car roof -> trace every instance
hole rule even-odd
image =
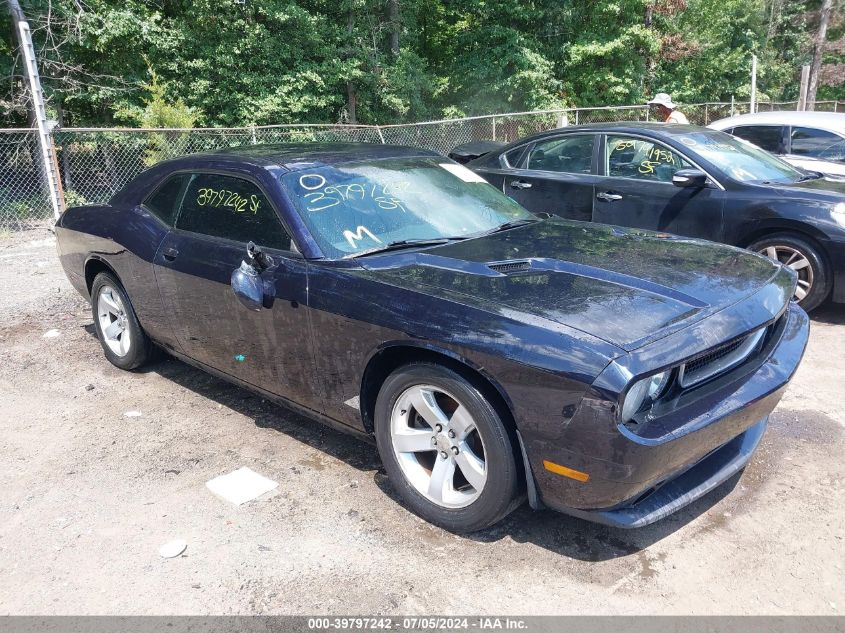
[[[659,137],[673,136],[699,132],[714,132],[696,125],[655,122],[617,121],[610,122],[574,125],[544,131],[528,136],[517,139],[501,150],[497,154],[505,153],[515,147],[551,136],[569,133],[606,133],[610,132],[624,134],[634,134],[644,132],[650,132]]]
[[[288,143],[249,145],[222,149],[212,152],[187,155],[166,162],[171,169],[198,168],[205,164],[231,161],[263,168],[280,168],[292,171],[354,161],[409,157],[441,156],[435,152],[407,146],[372,143],[317,143]]]
[[[684,134],[702,129],[698,126],[686,124],[667,123],[652,121],[616,121],[612,122],[607,122],[572,125],[540,133],[545,134],[552,132],[573,131],[598,131],[605,132],[609,130],[620,132],[634,132],[644,130],[648,130],[655,131],[671,135],[678,134]]]
[[[818,112],[812,111],[774,111],[740,115],[719,120],[709,124],[714,129],[723,129],[734,125],[765,124],[798,125],[845,132],[845,113]]]

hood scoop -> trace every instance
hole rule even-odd
[[[505,274],[530,270],[532,265],[530,260],[510,260],[508,261],[491,262],[486,264],[489,269],[501,274]]]

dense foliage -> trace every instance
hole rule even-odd
[[[809,62],[819,0],[489,0],[24,0],[20,2],[33,27],[44,84],[53,114],[66,125],[223,125],[351,121],[382,123],[450,116],[556,107],[639,103],[656,91],[668,91],[681,103],[748,98],[751,53],[760,58],[759,90],[762,98],[795,99],[801,65]],[[10,21],[5,14],[0,21],[0,111],[9,125],[26,122],[25,94]],[[830,44],[818,98],[845,98],[842,82],[844,25],[837,0],[828,35]]]

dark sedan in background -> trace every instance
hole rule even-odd
[[[796,299],[809,311],[830,297],[837,302],[845,302],[845,182],[825,179],[820,174],[800,170],[762,150],[722,132],[691,126],[654,123],[611,123],[557,129],[522,139],[466,163],[469,167],[531,211],[548,213],[567,218],[648,229],[717,241],[754,250],[787,265],[799,274]],[[458,158],[469,154],[456,147]]]
[[[792,300],[796,273],[755,254],[721,245],[638,230],[536,217],[464,167],[425,150],[379,145],[259,146],[163,162],[140,176],[104,206],[69,208],[56,225],[60,260],[72,284],[91,302],[95,328],[108,361],[126,370],[141,366],[158,346],[194,365],[350,432],[374,439],[391,482],[409,506],[430,521],[456,531],[478,530],[500,520],[527,495],[532,507],[546,506],[612,525],[635,527],[655,521],[710,491],[746,465],[806,348],[808,317]]]

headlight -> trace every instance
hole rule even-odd
[[[656,400],[665,390],[667,386],[671,375],[671,371],[664,371],[636,382],[629,390],[625,398],[622,408],[620,419],[623,423],[629,421],[640,409],[647,400]]]

